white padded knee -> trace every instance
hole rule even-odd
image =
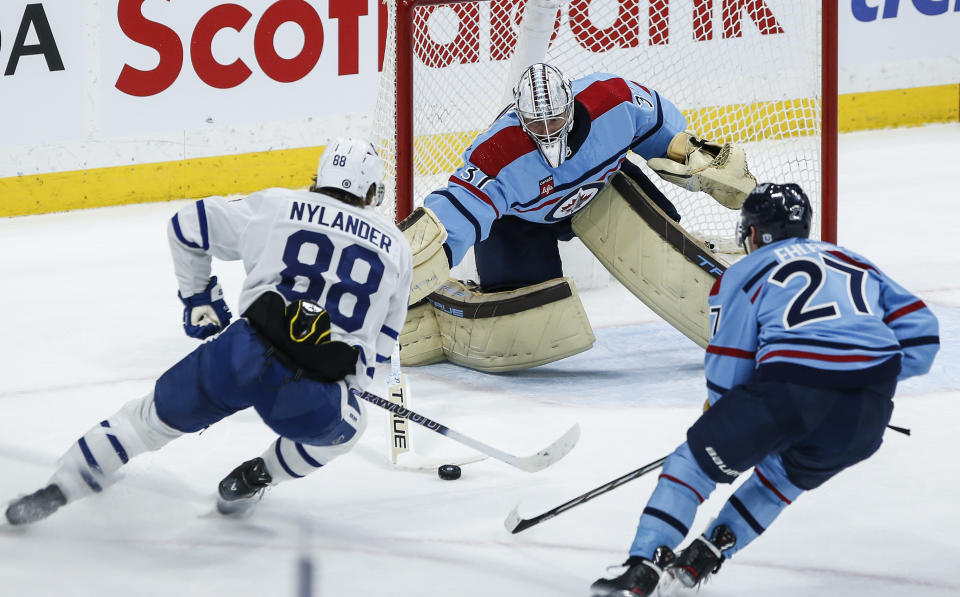
[[[49,481],[58,485],[67,498],[71,501],[99,491],[116,480],[116,471],[132,458],[147,451],[154,451],[183,434],[163,423],[157,415],[152,392],[145,397],[127,402],[118,412],[94,426],[80,437],[60,459],[60,466]]]

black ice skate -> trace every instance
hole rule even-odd
[[[264,460],[259,457],[245,462],[236,468],[220,482],[218,489],[219,497],[217,504],[217,509],[221,514],[239,517],[249,514],[259,501],[272,479],[266,470]]]
[[[672,550],[664,546],[656,548],[653,557],[653,561],[637,556],[632,556],[623,564],[629,568],[618,577],[611,579],[600,579],[591,584],[591,597],[646,597],[654,594],[660,581],[663,570],[672,563],[676,557]]]
[[[696,586],[712,574],[717,572],[725,558],[721,552],[732,547],[736,544],[736,536],[726,525],[720,525],[715,528],[709,539],[704,536],[699,537],[680,553],[676,560],[668,569],[669,574],[675,578],[685,587],[692,588]]]
[[[67,503],[67,499],[56,484],[52,484],[46,487],[12,502],[7,508],[5,513],[7,521],[12,525],[16,526],[30,524],[46,518],[54,513],[59,508]]]

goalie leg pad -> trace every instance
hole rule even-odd
[[[662,318],[703,348],[709,343],[709,290],[728,265],[666,215],[643,190],[621,174],[617,175],[590,203],[573,217],[573,229],[585,245],[623,285]]]
[[[444,352],[448,360],[469,368],[487,372],[501,372],[533,367],[552,362],[589,349],[595,342],[594,335],[572,280],[568,278],[559,278],[539,284],[505,292],[483,293],[476,288],[455,280],[449,280],[429,297],[442,338]]]
[[[409,307],[404,325],[398,338],[400,346],[400,363],[404,366],[419,366],[445,361],[442,338],[437,322],[434,307],[425,299],[420,302]]]
[[[447,231],[431,209],[423,207],[419,207],[398,225],[410,244],[413,257],[413,272],[409,304],[413,305],[423,299],[443,283],[450,276],[450,265],[443,247],[447,237]]]

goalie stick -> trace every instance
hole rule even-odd
[[[667,458],[663,457],[602,485],[539,515],[526,519],[520,518],[518,510],[519,506],[515,507],[508,515],[504,521],[504,526],[508,532],[515,534],[552,518],[564,512],[635,479],[661,467]]]
[[[534,454],[527,456],[516,456],[505,452],[449,428],[442,424],[401,406],[389,400],[366,391],[351,389],[351,393],[358,398],[366,401],[424,427],[498,460],[527,472],[536,472],[544,469],[563,458],[577,443],[580,433],[579,425],[575,424],[559,438],[545,448]]]
[[[429,471],[436,472],[439,466],[450,464],[462,466],[488,459],[485,454],[477,454],[456,458],[439,458],[427,459],[422,457],[413,450],[412,437],[405,418],[392,411],[388,416],[388,437],[390,444],[390,460],[392,465],[399,469],[413,471]],[[408,408],[408,400],[410,393],[407,381],[407,376],[402,372],[400,367],[399,344],[396,344],[391,359],[391,371],[387,378],[388,399],[404,408]]]

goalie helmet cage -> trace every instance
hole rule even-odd
[[[836,241],[837,99],[837,0],[385,0],[386,21],[385,49],[372,137],[387,165],[387,197],[383,207],[401,220],[430,192],[442,186],[461,163],[464,150],[512,101],[511,87],[524,67],[539,60],[556,65],[572,80],[596,72],[607,72],[647,85],[675,104],[687,118],[687,128],[709,139],[743,144],[751,170],[760,181],[798,182],[815,204],[814,237]],[[685,229],[725,251],[734,251],[737,211],[724,208],[702,193],[688,193],[647,172],[679,209]]]

